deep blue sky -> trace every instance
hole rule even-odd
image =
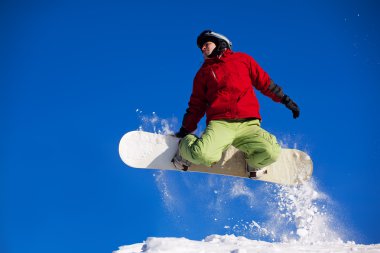
[[[188,1],[137,2],[121,1],[15,1],[0,2],[0,116],[0,251],[5,253],[34,252],[109,252],[121,245],[144,241],[147,236],[185,236],[192,239],[199,239],[212,233],[224,233],[221,229],[213,229],[196,198],[188,185],[177,189],[186,198],[188,209],[176,213],[168,212],[163,202],[152,172],[131,169],[123,164],[118,155],[118,141],[125,132],[137,129],[141,123],[136,108],[149,115],[154,111],[162,118],[176,117],[181,121],[191,91],[192,79],[202,62],[201,55],[194,42],[198,33],[209,28],[228,36],[234,44],[234,50],[248,52],[301,107],[301,117],[295,121],[283,106],[261,96],[263,126],[282,139],[288,138],[310,152],[315,164],[315,178],[320,186],[340,208],[339,216],[344,218],[355,236],[349,239],[361,243],[380,243],[380,219],[379,178],[380,130],[378,98],[380,91],[380,32],[379,4],[375,1]],[[186,182],[196,185],[204,176],[192,176]],[[180,182],[186,175],[170,175]],[[176,216],[186,217],[180,223]],[[239,211],[236,207],[225,207]]]

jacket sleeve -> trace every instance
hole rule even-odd
[[[207,107],[206,90],[206,86],[204,81],[199,71],[195,77],[193,83],[193,88],[189,103],[188,102],[188,107],[182,121],[182,127],[186,129],[189,132],[193,132],[197,127],[197,125],[204,115],[206,111]]]
[[[281,101],[281,97],[280,97],[271,89],[274,83],[273,82],[270,77],[259,65],[250,55],[249,58],[250,74],[252,82],[252,85],[263,94],[271,99],[276,102],[280,102]]]

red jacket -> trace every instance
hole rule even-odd
[[[254,91],[253,87],[276,102],[278,102],[282,99],[272,93],[268,88],[271,82],[269,75],[260,67],[252,57],[244,53],[235,52],[228,49],[219,57],[215,57],[210,59],[206,59],[194,78],[193,89],[186,113],[183,118],[182,127],[191,132],[197,128],[197,125],[206,112],[207,122],[218,119],[235,119],[256,118],[261,119],[259,112],[259,103]]]

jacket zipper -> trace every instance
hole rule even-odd
[[[211,71],[216,82],[217,80],[218,82],[217,77],[213,69],[211,67]]]

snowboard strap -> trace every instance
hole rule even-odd
[[[187,171],[189,167],[189,166],[186,165],[180,162],[175,158],[177,157],[174,157],[171,161],[176,168],[183,171]]]

